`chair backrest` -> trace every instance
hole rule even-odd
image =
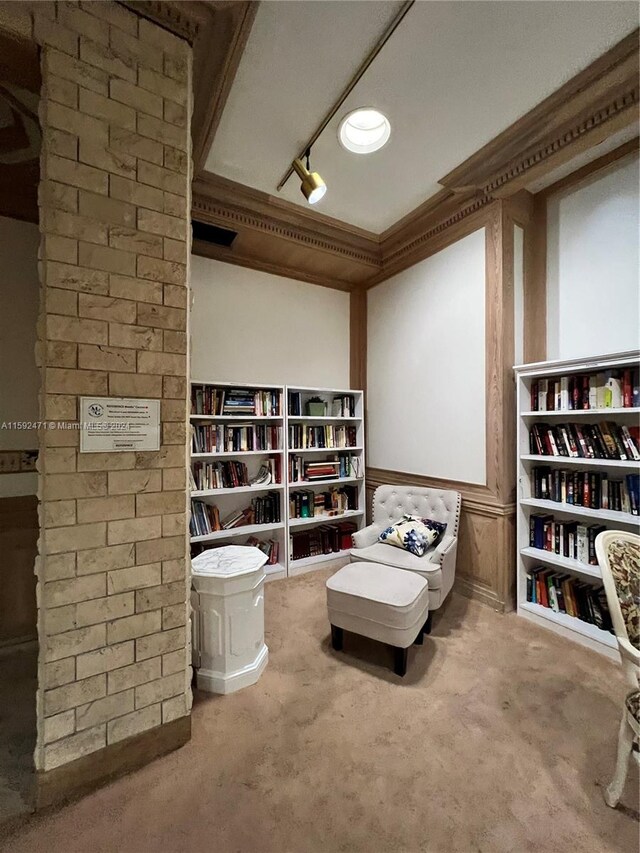
[[[596,554],[601,571],[608,605],[616,638],[629,641],[633,648],[640,649],[640,535],[618,531],[605,531],[597,536],[595,542]],[[622,663],[630,684],[637,688],[638,676],[636,668],[621,650]]]
[[[405,514],[447,523],[447,534],[457,536],[458,532],[461,502],[461,494],[453,490],[442,490],[409,486],[382,485],[376,489],[373,499],[373,522],[385,527],[400,520]]]

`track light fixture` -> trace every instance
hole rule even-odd
[[[310,170],[310,148],[305,152],[306,166],[301,159],[295,159],[292,164],[293,168],[301,179],[301,191],[307,200],[309,204],[315,204],[321,200],[325,194],[327,188],[325,183],[319,174]]]

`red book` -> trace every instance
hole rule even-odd
[[[633,388],[632,369],[626,369],[623,371],[622,382],[622,387],[623,407],[627,408],[633,406]]]

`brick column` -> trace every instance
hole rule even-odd
[[[40,230],[41,234],[41,315],[39,325],[39,362],[42,374],[41,416],[59,427],[41,430],[39,464],[41,532],[37,570],[40,650],[36,768],[49,778],[71,761],[87,780],[109,761],[114,745],[153,729],[156,742],[163,741],[162,728],[168,724],[187,738],[191,700],[187,634],[188,599],[186,509],[188,279],[191,159],[191,49],[187,43],[114,2],[34,3],[34,36],[42,46]],[[60,427],[78,420],[80,395],[161,398],[162,439],[160,452],[79,454],[79,431]]]

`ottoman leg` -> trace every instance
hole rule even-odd
[[[428,617],[421,631],[425,634],[429,634],[431,633],[432,621],[432,613],[433,612],[429,611]]]
[[[339,651],[343,650],[343,629],[339,627],[332,624],[331,628],[332,646],[334,650]]]
[[[417,636],[414,641],[415,646],[416,645],[423,645],[423,628],[421,627],[419,632]]]
[[[394,673],[399,676],[404,678],[407,668],[408,648],[394,647]]]

